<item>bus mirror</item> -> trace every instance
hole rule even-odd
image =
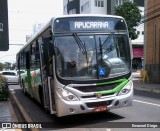
[[[131,38],[129,38],[130,51],[131,59],[132,61],[133,57],[133,51],[132,47]]]

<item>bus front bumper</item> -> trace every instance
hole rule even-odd
[[[57,116],[60,117],[70,115],[86,113],[97,112],[107,111],[111,109],[114,109],[122,107],[130,106],[132,105],[133,97],[133,87],[130,92],[128,94],[117,96],[105,98],[99,98],[91,100],[90,98],[90,100],[72,101],[67,101],[63,99],[60,97],[57,98],[56,103]]]

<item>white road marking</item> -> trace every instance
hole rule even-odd
[[[146,104],[155,106],[159,106],[160,108],[160,104],[157,104],[148,102],[137,100],[133,100],[133,101]]]
[[[111,129],[109,128],[107,128],[106,131],[111,131]]]

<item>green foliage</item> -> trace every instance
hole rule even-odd
[[[6,78],[4,78],[4,77],[0,75],[0,101],[7,100],[9,97],[9,91],[8,86],[6,82]]]
[[[138,26],[141,20],[141,11],[135,3],[124,1],[124,3],[123,4],[116,7],[115,10],[115,14],[123,17],[124,18],[125,18],[128,28],[129,32],[129,37],[133,40],[137,38],[138,36],[137,32],[136,34],[136,28],[134,27]]]
[[[0,63],[0,70],[12,70],[16,69],[16,63],[4,62],[6,63]]]
[[[3,63],[0,63],[0,71],[4,70],[3,69]]]

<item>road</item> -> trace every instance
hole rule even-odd
[[[126,107],[118,109],[111,110],[110,112],[106,112],[91,114],[84,114],[71,116],[67,116],[59,119],[53,115],[51,115],[43,109],[41,107],[37,102],[33,100],[28,96],[24,96],[22,91],[20,87],[16,85],[11,85],[13,86],[9,86],[10,90],[14,90],[16,96],[26,111],[30,116],[34,122],[51,122],[51,123],[55,128],[56,129],[77,128],[105,128],[109,121],[110,122],[114,122],[114,124],[118,123],[119,122],[132,122],[130,123],[139,122],[146,122],[143,124],[146,124],[152,122],[160,122],[160,103],[159,98],[160,100],[160,95],[158,94],[149,93],[140,91],[135,91],[134,94],[133,106],[129,107]],[[139,130],[143,131],[143,128]],[[154,129],[156,130],[158,131],[158,129]],[[116,129],[117,128],[113,129],[116,130]],[[110,130],[105,130],[108,131]]]

